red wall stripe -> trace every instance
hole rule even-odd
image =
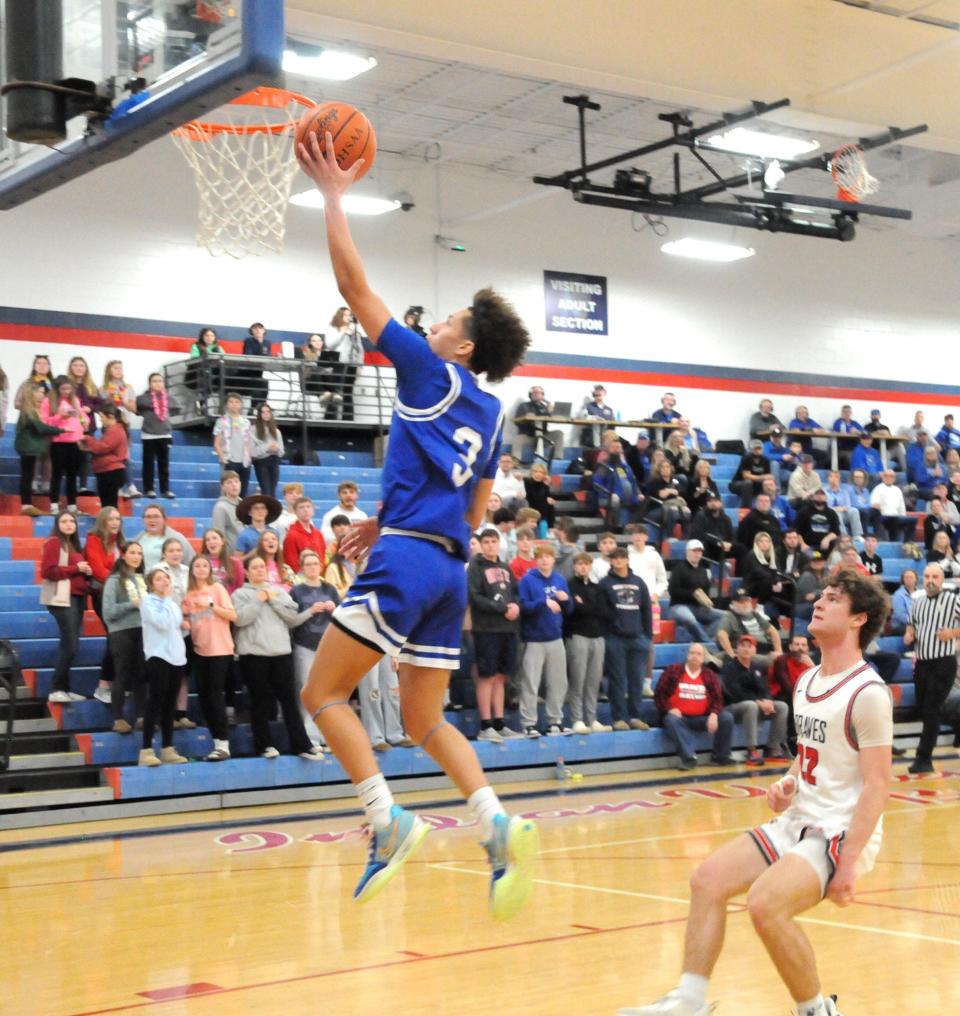
[[[681,387],[694,389],[808,397],[815,391],[809,384],[675,373],[650,372],[551,364],[526,364],[515,371],[516,376],[653,386],[661,388]],[[142,333],[16,324],[0,322],[0,340],[35,342],[41,344],[78,346],[85,345],[116,349],[149,350],[187,356],[195,338]],[[859,401],[869,400],[917,405],[924,403],[950,404],[951,400],[945,393],[934,391],[900,391],[883,388],[858,388],[820,383],[815,389],[816,396]],[[366,350],[365,363],[387,367],[389,360],[376,350]],[[229,354],[242,353],[242,341],[223,339],[222,345]]]

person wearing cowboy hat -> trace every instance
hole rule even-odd
[[[269,495],[259,493],[245,497],[236,507],[236,516],[245,527],[237,537],[236,550],[243,557],[244,563],[253,556],[261,535],[267,531],[274,532],[280,539],[280,534],[271,524],[279,518],[282,510],[280,503],[277,499]]]

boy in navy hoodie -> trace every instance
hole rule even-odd
[[[537,702],[540,683],[543,677],[546,687],[545,709],[549,735],[572,734],[572,729],[563,726],[563,706],[567,691],[567,674],[563,635],[563,617],[572,611],[572,602],[566,580],[554,570],[556,552],[552,545],[538,545],[535,551],[536,567],[523,576],[519,583],[521,614],[521,636],[526,645],[521,670],[520,711],[526,737],[537,738],[542,736],[537,726]]]
[[[646,730],[650,727],[639,717],[643,696],[643,681],[648,651],[652,637],[652,617],[650,596],[645,582],[629,570],[629,554],[624,548],[618,548],[610,554],[610,571],[600,584],[610,602],[613,618],[606,640],[606,667],[609,678],[609,691],[614,730]]]

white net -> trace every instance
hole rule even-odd
[[[857,201],[863,196],[874,193],[879,189],[879,182],[868,172],[862,148],[854,144],[846,144],[836,151],[831,161],[831,171],[834,179],[838,186],[838,197],[842,200],[852,200]]]
[[[308,99],[270,89],[259,89],[224,107],[224,117],[216,124],[193,121],[173,131],[172,138],[193,169],[199,198],[198,244],[215,256],[223,254],[238,258],[267,251],[282,252],[284,241],[286,209],[297,165],[293,148],[294,127],[305,105],[313,105]]]

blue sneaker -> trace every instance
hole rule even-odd
[[[489,906],[494,920],[503,921],[511,919],[522,909],[532,890],[534,863],[539,847],[539,834],[536,822],[516,816],[512,818],[502,814],[495,817],[493,832],[489,841],[483,843],[492,869]]]
[[[411,857],[429,832],[431,827],[412,812],[394,804],[391,810],[391,823],[384,830],[371,832],[370,851],[367,866],[353,894],[356,901],[365,902],[376,896],[397,873],[405,861]]]

